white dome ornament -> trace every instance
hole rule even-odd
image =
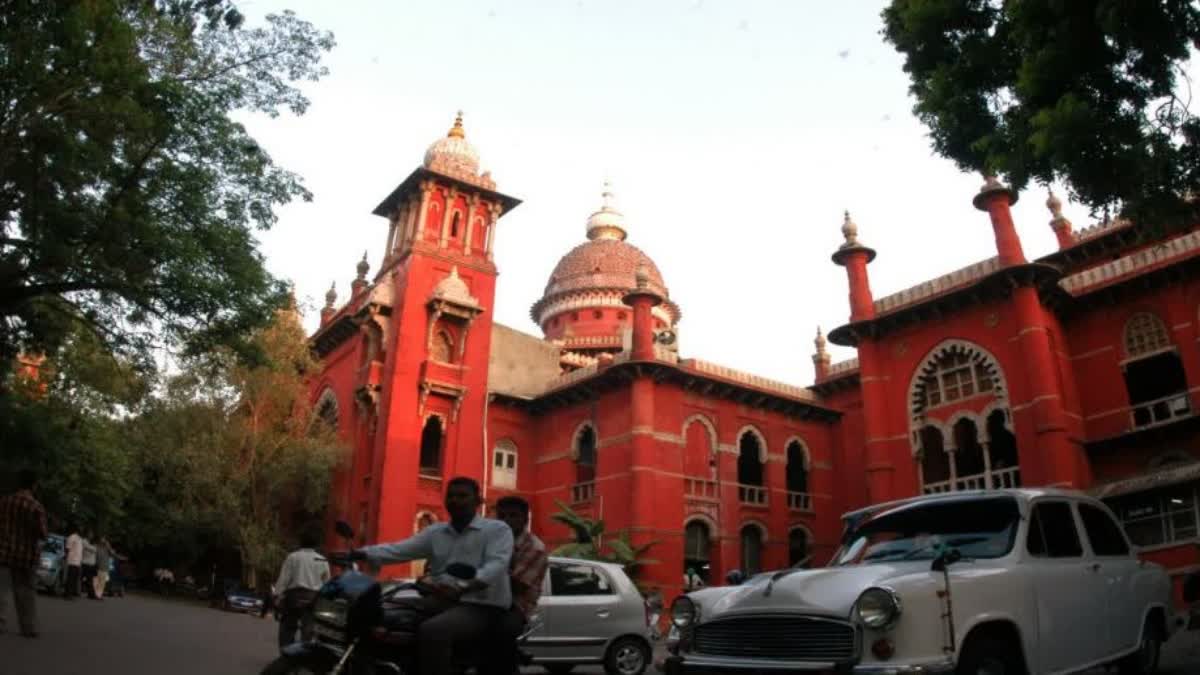
[[[615,207],[615,196],[612,190],[610,181],[605,180],[602,195],[603,202],[602,207],[588,218],[587,225],[587,236],[589,240],[604,239],[610,239],[622,241],[626,239],[627,235],[625,216]]]

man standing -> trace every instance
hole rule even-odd
[[[425,559],[435,595],[452,604],[445,610],[421,623],[418,632],[419,675],[448,675],[452,670],[455,644],[464,649],[486,641],[488,632],[512,605],[509,570],[513,549],[512,529],[503,522],[478,516],[477,512],[482,501],[478,482],[466,477],[455,477],[448,482],[444,505],[451,520],[447,523],[437,523],[400,542],[366,547],[353,552],[352,558],[382,564]],[[455,577],[451,572],[453,567],[469,566],[475,570],[475,577],[470,580]]]
[[[0,500],[0,633],[5,630],[7,589],[3,588],[6,581],[10,585],[22,636],[30,638],[38,637],[36,610],[35,575],[40,556],[40,543],[48,537],[45,510],[32,494],[36,484],[36,475],[30,471],[22,471],[19,476],[18,491]]]
[[[300,628],[302,639],[306,640],[310,637],[311,625],[311,609],[319,589],[330,578],[330,569],[327,560],[315,551],[321,537],[315,527],[309,527],[301,535],[299,549],[289,554],[282,565],[280,575],[274,587],[279,596],[278,605],[281,611],[278,644],[281,649],[295,642],[296,632]]]
[[[96,573],[96,569],[97,551],[96,546],[91,540],[95,535],[90,529],[83,540],[82,569],[82,580],[85,592],[90,599],[96,599],[94,592],[94,581]]]
[[[100,536],[99,541],[96,545],[96,571],[93,580],[93,591],[96,599],[103,600],[109,577],[109,567],[112,554],[111,546],[105,536]]]
[[[497,501],[496,509],[498,518],[509,526],[514,536],[513,553],[510,566],[510,581],[514,605],[501,618],[496,634],[498,642],[495,646],[495,655],[486,671],[499,675],[513,675],[518,665],[518,652],[516,641],[536,611],[548,565],[548,555],[543,542],[529,531],[529,504],[522,498],[515,496],[506,496]]]
[[[81,572],[83,549],[83,539],[80,534],[78,527],[73,524],[69,527],[70,533],[66,540],[66,558],[67,572],[65,588],[65,597],[69,600],[75,600],[80,596]]]

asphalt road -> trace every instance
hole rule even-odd
[[[79,600],[72,602],[39,595],[42,636],[34,641],[15,635],[15,615],[8,616],[9,632],[0,636],[0,675],[254,675],[276,655],[275,638],[277,625],[273,620],[228,613],[153,596],[134,595],[101,601]],[[1195,675],[1200,672],[1200,631],[1179,634],[1164,650],[1163,675]],[[580,669],[580,674],[601,672],[597,669]],[[535,668],[530,673],[545,672]]]

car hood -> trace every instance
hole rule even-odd
[[[896,563],[861,565],[804,570],[787,570],[755,576],[739,586],[709,588],[690,594],[691,598],[701,606],[701,620],[706,621],[727,615],[784,611],[847,618],[860,594],[869,587],[895,582],[900,577],[911,574],[928,575],[930,567],[929,560]]]

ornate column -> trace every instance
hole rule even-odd
[[[465,219],[466,234],[465,232],[463,253],[470,255],[473,236],[473,224],[478,206],[479,202],[479,198],[478,194],[472,194],[468,202],[468,212]]]
[[[430,196],[433,190],[433,182],[427,181],[421,185],[421,195],[417,220],[416,232],[415,239],[420,240],[423,236],[427,219]]]
[[[493,251],[495,236],[495,230],[500,212],[501,206],[496,203],[489,204],[489,218],[486,224],[486,254],[489,261],[493,260]]]
[[[452,216],[454,212],[454,207],[458,194],[454,188],[451,188],[446,191],[445,202],[445,207],[443,211],[442,218],[441,234],[439,244],[439,246],[444,248],[447,244],[449,236],[449,230]]]

